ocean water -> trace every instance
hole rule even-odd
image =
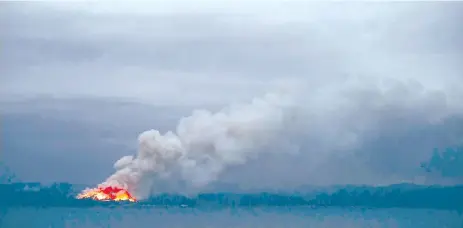
[[[310,193],[271,193],[267,192],[251,193],[205,193],[192,197],[170,194],[161,194],[143,202],[131,203],[110,203],[74,199],[76,191],[71,185],[63,184],[45,187],[37,185],[33,186],[22,184],[12,184],[8,185],[0,185],[3,197],[0,201],[0,228],[21,227],[134,227],[202,227],[218,227],[222,228],[235,227],[390,227],[417,227],[456,228],[463,227],[463,187],[424,187],[404,185],[380,188],[366,187],[342,187],[329,192],[320,191]]]
[[[308,207],[269,208],[261,208],[210,210],[203,210],[195,208],[140,208],[136,209],[118,208],[113,209],[98,207],[96,208],[46,208],[42,209],[34,208],[17,208],[9,210],[2,220],[1,227],[89,227],[170,227],[196,227],[200,228],[213,227],[227,228],[238,227],[302,227],[417,227],[428,228],[451,227],[455,228],[463,227],[462,218],[459,213],[450,211],[423,209],[402,209],[398,208],[382,209],[369,209],[351,208],[347,209],[337,208],[316,209]]]

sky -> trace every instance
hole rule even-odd
[[[266,153],[241,165],[229,167],[220,175],[220,180],[255,187],[272,187],[350,183],[384,184],[405,181],[421,183],[459,183],[462,179],[450,179],[421,172],[419,163],[431,157],[434,148],[444,148],[460,144],[462,140],[462,106],[458,99],[462,92],[463,29],[460,25],[463,4],[458,2],[418,2],[398,3],[275,1],[189,1],[162,1],[125,3],[91,2],[0,2],[0,83],[2,126],[2,154],[4,162],[22,181],[64,181],[93,184],[103,180],[113,172],[112,164],[120,157],[136,153],[138,133],[154,128],[163,132],[176,129],[177,121],[199,108],[217,111],[222,107],[239,102],[248,102],[267,93],[288,94],[296,105],[295,120],[285,127],[285,138],[298,153]],[[271,144],[278,150],[288,150],[279,140]]]

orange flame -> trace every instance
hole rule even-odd
[[[91,199],[101,201],[125,201],[136,202],[136,199],[133,197],[131,195],[127,190],[121,188],[115,187],[107,187],[103,188],[99,187],[100,188],[95,188],[86,190],[79,194],[76,198],[79,199]]]

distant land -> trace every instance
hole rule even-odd
[[[377,208],[420,208],[463,211],[463,185],[455,186],[427,186],[403,183],[380,187],[366,186],[335,186],[322,188],[312,187],[303,187],[295,192],[286,192],[273,190],[257,192],[248,192],[231,189],[227,191],[204,192],[189,196],[171,193],[162,193],[154,195],[149,199],[138,202],[130,206],[199,207],[203,208],[208,207],[216,208],[229,207],[252,207],[269,206],[286,207],[290,206],[331,207],[354,207]],[[0,185],[0,195],[9,196],[0,198],[0,205],[7,207],[27,206],[32,207],[84,207],[113,205],[128,205],[128,204],[100,202],[85,200],[78,200],[74,198],[77,192],[86,187],[82,185],[73,185],[66,183],[56,183],[46,186],[36,183],[12,183]]]

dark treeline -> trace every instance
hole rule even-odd
[[[230,193],[224,192],[204,193],[191,197],[175,194],[159,194],[145,201],[135,203],[101,202],[90,200],[78,200],[74,198],[77,192],[71,184],[59,183],[48,186],[42,186],[35,184],[16,183],[0,185],[0,207],[22,206],[43,207],[70,207],[119,206],[136,207],[140,206],[201,207],[248,207],[271,206],[301,206],[324,207],[355,207],[386,208],[390,207],[403,208],[425,208],[463,210],[463,186],[440,187],[436,186],[420,186],[404,184],[382,187],[352,186],[340,188],[332,193],[302,194],[289,194],[265,192],[255,193]]]

